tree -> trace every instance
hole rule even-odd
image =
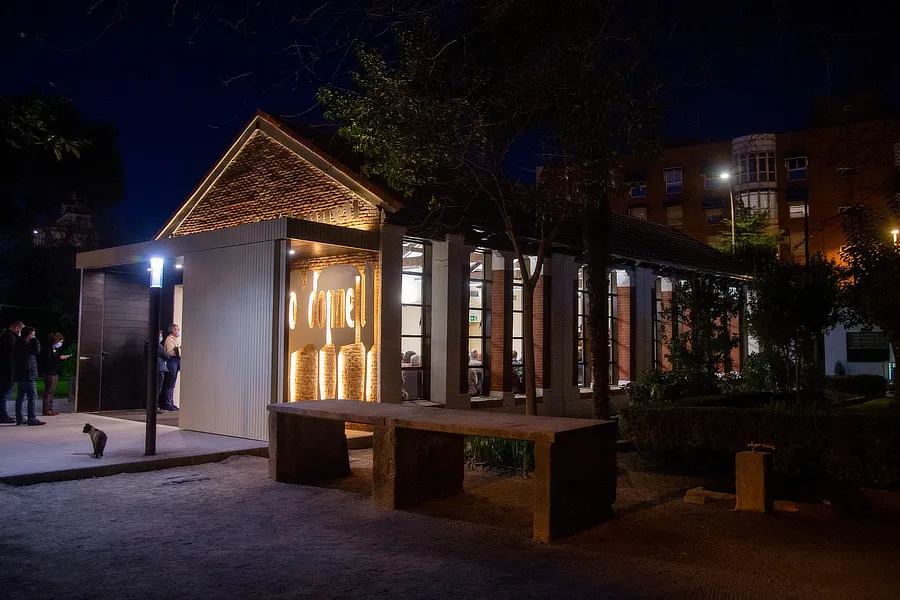
[[[695,275],[679,282],[674,288],[671,304],[663,310],[663,319],[679,326],[680,331],[673,332],[668,341],[669,359],[674,375],[688,384],[692,396],[716,392],[716,379],[719,373],[730,373],[732,369],[731,351],[739,344],[739,337],[731,332],[731,320],[740,310],[740,296],[738,288],[719,278],[705,275]]]
[[[584,0],[567,3],[563,9],[538,0],[488,1],[476,4],[439,3],[434,10],[399,12],[391,62],[383,52],[362,47],[357,50],[359,69],[353,73],[351,91],[325,87],[318,94],[328,119],[341,123],[339,133],[366,157],[365,173],[384,178],[388,184],[411,197],[423,193],[430,198],[430,218],[446,228],[451,209],[494,212],[502,225],[521,269],[524,295],[523,327],[527,414],[536,414],[534,339],[534,291],[555,239],[565,224],[583,218],[589,208],[603,202],[607,191],[614,185],[614,169],[618,154],[630,141],[650,135],[649,119],[658,85],[646,67],[642,31],[611,8]],[[546,166],[539,185],[529,184],[515,168],[516,157],[537,152]],[[607,267],[607,259],[592,251],[593,257]]]
[[[771,261],[755,271],[750,287],[748,318],[748,330],[759,339],[763,353],[771,368],[777,387],[781,390],[799,389],[810,395],[823,389],[824,383],[818,344],[819,336],[844,320],[844,303],[841,291],[842,269],[818,253],[812,256],[808,265],[784,261]]]
[[[0,304],[14,307],[10,316],[26,319],[46,333],[49,328],[60,329],[68,337],[74,337],[77,311],[78,272],[74,268],[75,250],[90,249],[91,244],[77,246],[64,240],[45,246],[36,246],[34,232],[52,224],[60,217],[62,205],[76,205],[89,214],[97,235],[88,235],[84,241],[100,243],[109,231],[105,218],[108,209],[121,200],[123,193],[123,176],[115,140],[115,130],[109,125],[85,122],[72,104],[64,98],[29,95],[0,98],[0,201],[4,209],[4,218],[0,223],[0,243],[4,256],[0,271]]]
[[[84,138],[68,129],[61,117],[70,111],[69,101],[61,97],[43,97],[38,95],[0,97],[0,139],[16,149],[36,147],[53,153],[59,161],[65,153],[80,157],[81,149],[90,144],[90,140]]]
[[[849,268],[845,288],[849,295],[850,304],[865,323],[879,327],[884,333],[892,347],[895,359],[900,357],[900,301],[900,246],[895,242],[891,231],[900,228],[900,199],[895,194],[886,200],[886,213],[861,205],[845,213],[843,224],[846,241],[842,256]]]

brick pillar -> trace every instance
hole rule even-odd
[[[662,370],[671,370],[671,364],[668,358],[668,343],[673,337],[676,329],[672,318],[664,319],[660,320],[662,329],[661,336],[662,348],[660,360]],[[661,296],[662,306],[663,311],[667,311],[672,308],[674,295],[673,282],[670,278],[662,278]]]
[[[514,373],[511,368],[512,358],[512,286],[513,280],[512,263],[513,259],[508,255],[502,255],[495,251],[492,255],[492,266],[491,331],[491,396],[502,398],[505,406],[514,406]]]
[[[616,346],[618,381],[631,381],[633,370],[632,341],[632,323],[634,307],[632,280],[628,273],[624,271],[617,271],[617,329]]]
[[[738,345],[733,348],[730,353],[732,361],[732,371],[739,372],[741,365],[742,341],[739,341]],[[735,315],[730,320],[729,328],[732,336],[738,336],[738,339],[741,340],[741,329],[739,316]]]

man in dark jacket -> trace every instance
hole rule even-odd
[[[36,339],[35,329],[31,327],[24,327],[13,352],[13,376],[18,388],[15,407],[16,411],[16,425],[26,424],[32,426],[44,425],[45,423],[37,419],[35,413],[35,404],[37,397],[36,384],[38,376],[37,358],[40,352],[40,346]],[[27,400],[27,421],[23,420],[22,409],[22,403]]]
[[[14,349],[24,324],[20,321],[16,321],[0,334],[0,423],[5,424],[15,423],[15,420],[11,418],[7,410],[7,403],[11,398],[14,387],[13,368],[13,357]]]

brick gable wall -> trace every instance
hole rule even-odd
[[[258,130],[248,140],[231,162],[176,229],[173,235],[185,235],[289,216],[324,222],[356,229],[377,230],[380,223],[379,210],[299,156]]]

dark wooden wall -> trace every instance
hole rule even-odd
[[[147,333],[149,309],[147,273],[85,270],[83,276],[79,344],[79,366],[77,396],[77,408],[79,412],[87,412],[141,408],[146,405],[146,361]]]

